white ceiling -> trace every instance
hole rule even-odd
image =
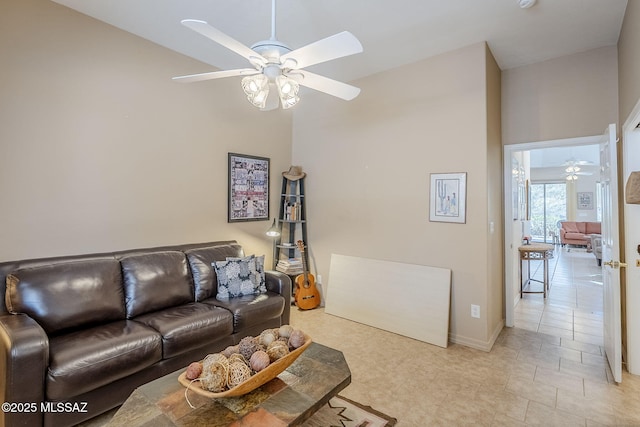
[[[530,168],[555,167],[559,167],[563,172],[569,162],[587,162],[592,165],[599,165],[600,161],[600,154],[599,145],[574,146],[564,147],[566,146],[531,150],[530,153]]]
[[[338,80],[349,81],[479,42],[486,41],[503,70],[617,43],[628,0],[540,0],[531,9],[520,9],[517,0],[279,0],[277,4],[277,38],[294,49],[345,30],[352,32],[364,45],[364,53],[314,66],[310,70]],[[271,29],[271,0],[53,0],[58,3],[221,69],[243,68],[247,65],[244,59],[180,24],[180,20],[189,18],[203,20],[247,46],[270,37]],[[191,72],[198,73],[214,70],[204,66]]]

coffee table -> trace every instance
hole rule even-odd
[[[183,372],[184,368],[148,383],[136,389],[115,414],[108,426],[207,426],[211,427],[234,426],[293,426],[301,424],[341,391],[351,383],[351,373],[342,352],[317,343],[312,343],[299,357],[296,361],[277,377],[245,396],[214,399],[208,398],[192,392],[187,392],[188,399],[195,408],[191,408],[185,398],[185,388],[178,381],[178,376]]]

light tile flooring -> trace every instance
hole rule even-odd
[[[603,345],[603,318],[602,275],[594,255],[581,248],[562,248],[557,245],[553,259],[549,260],[550,291],[545,302],[541,294],[524,294],[514,312],[515,327],[597,345]],[[532,278],[542,280],[542,269],[541,262],[531,262]],[[533,290],[540,290],[543,284],[532,282]]]
[[[504,329],[490,352],[485,352],[452,343],[445,349],[330,315],[322,309],[299,311],[292,307],[291,324],[310,334],[315,341],[340,349],[344,353],[352,372],[352,383],[340,394],[398,418],[400,427],[477,425],[495,426],[542,425],[569,426],[640,425],[640,377],[623,372],[623,382],[617,385],[611,381],[602,349],[602,305],[595,256],[572,249],[569,253],[556,251],[550,295],[545,303],[539,294],[526,295],[516,309],[518,327]]]

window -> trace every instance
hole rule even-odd
[[[554,243],[554,237],[559,238],[559,222],[566,219],[566,183],[532,183],[531,188],[531,234],[534,241],[549,243]]]

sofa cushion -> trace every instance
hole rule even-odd
[[[249,295],[255,295],[266,291],[264,284],[260,286],[261,283],[260,274],[257,269],[255,256],[243,258],[229,258],[225,261],[217,261],[213,263],[215,269],[218,284],[216,298],[220,300],[223,299],[234,298]]]
[[[166,359],[202,346],[204,342],[212,342],[230,336],[233,330],[233,318],[231,313],[227,310],[207,304],[199,303],[191,303],[136,317],[134,320],[150,327],[159,332],[162,337],[163,358]]]
[[[174,251],[164,251],[154,253],[133,255],[125,257],[120,260],[122,267],[125,292],[126,316],[130,318],[149,312],[186,303],[193,301],[193,288],[185,256],[182,252]]]
[[[229,300],[207,299],[205,303],[225,308],[233,314],[233,333],[265,322],[270,319],[279,318],[282,314],[284,310],[285,300],[283,296],[269,291],[258,295],[252,295],[228,299]]]
[[[567,222],[562,222],[562,228],[566,231],[564,232],[574,233],[578,233],[579,231],[576,222],[572,221],[565,221]]]
[[[571,233],[567,232],[569,233],[565,233],[565,239],[568,240],[582,240],[586,241],[587,239],[587,237],[582,233]]]
[[[58,336],[50,339],[49,364],[46,380],[46,396],[50,401],[66,400],[130,375],[160,361],[162,356],[161,337],[158,332],[137,322],[123,320]],[[24,384],[25,387],[39,386]]]
[[[202,301],[216,295],[217,291],[217,280],[215,270],[211,264],[216,261],[222,261],[229,257],[242,257],[243,253],[242,246],[235,244],[230,244],[203,248],[193,249],[185,251],[194,281],[195,297],[195,301]]]
[[[36,320],[48,334],[53,334],[66,330],[99,323],[105,323],[125,318],[124,295],[122,285],[120,265],[116,259],[103,259],[63,263],[16,270],[6,278],[7,286],[5,297],[8,310],[12,313],[24,313]]]
[[[586,229],[585,233],[588,234],[601,234],[601,223],[599,222],[587,222],[585,223]]]

